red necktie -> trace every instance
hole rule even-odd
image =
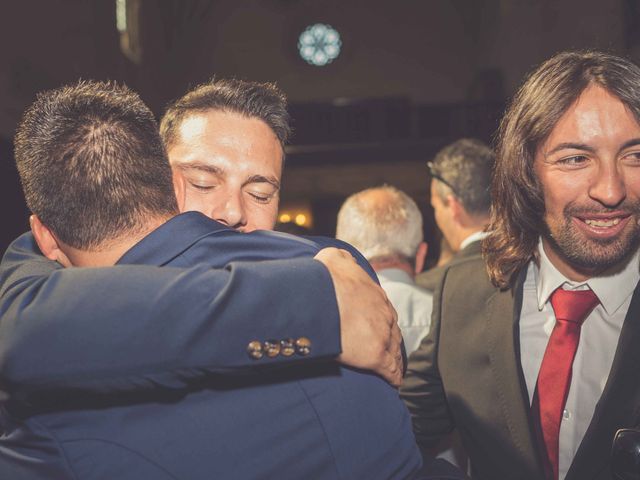
[[[547,453],[554,475],[554,479],[558,480],[559,446],[559,437],[560,425],[564,408],[571,383],[572,365],[578,345],[582,323],[599,302],[597,296],[590,290],[570,291],[559,288],[552,293],[550,300],[556,317],[556,323],[549,339],[542,362],[537,381],[537,390],[539,409],[539,416],[542,433]]]

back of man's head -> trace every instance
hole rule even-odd
[[[164,144],[168,150],[173,145],[177,138],[179,128],[182,122],[191,115],[207,112],[213,110],[235,113],[251,118],[256,118],[265,122],[271,129],[278,139],[283,149],[291,133],[286,95],[274,83],[264,83],[234,79],[213,79],[209,82],[198,86],[170,105],[167,109],[161,121],[160,131]]]
[[[347,198],[339,211],[337,226],[336,237],[353,245],[370,261],[397,259],[413,264],[418,249],[423,240],[423,223],[422,216],[415,202],[403,192],[391,186],[382,186],[361,191]]]
[[[177,214],[177,207],[170,169],[153,114],[133,91],[113,83],[82,81],[76,84],[41,93],[25,113],[17,129],[15,140],[15,157],[27,204],[33,214],[65,244],[81,250],[98,250],[103,245],[122,236],[139,232],[149,217],[167,217]]]
[[[495,158],[494,152],[484,143],[475,139],[461,139],[439,150],[430,166],[436,180],[441,180],[436,183],[436,192],[443,200],[452,193],[460,202],[469,215],[481,217],[487,217],[490,211],[491,199],[490,192],[491,174]]]

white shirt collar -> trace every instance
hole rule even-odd
[[[389,281],[399,282],[407,284],[413,284],[414,282],[410,275],[403,270],[395,268],[387,268],[376,271],[377,276],[382,279]]]
[[[465,248],[470,244],[476,241],[479,241],[485,238],[488,234],[488,232],[481,231],[477,231],[470,235],[461,242],[460,246],[460,250],[464,249]]]
[[[541,311],[553,291],[562,286],[570,290],[576,290],[589,288],[595,293],[604,309],[609,315],[613,314],[633,292],[640,278],[640,250],[636,252],[630,260],[622,270],[612,275],[591,278],[583,282],[577,282],[567,279],[563,274],[559,272],[546,255],[541,238],[538,243],[538,250],[540,262],[539,267],[534,268],[537,293],[538,307]]]

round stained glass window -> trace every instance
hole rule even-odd
[[[308,63],[315,66],[324,66],[330,63],[339,56],[342,44],[339,33],[329,25],[317,23],[308,27],[299,35],[298,48],[301,57]]]

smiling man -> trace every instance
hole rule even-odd
[[[449,268],[441,284],[431,332],[411,359],[402,394],[412,413],[416,438],[426,447],[457,425],[471,460],[475,479],[536,479],[599,480],[612,479],[608,456],[616,429],[638,425],[640,342],[639,248],[640,240],[640,68],[626,60],[601,53],[560,53],[535,70],[516,95],[501,124],[493,186],[493,213],[484,247],[486,263],[476,257]]]
[[[634,113],[604,88],[596,84],[588,86],[560,120],[536,154],[534,165],[536,176],[545,187],[543,191],[546,208],[545,221],[548,230],[541,239],[548,258],[564,276],[582,281],[613,266],[621,267],[626,257],[636,250],[640,236],[636,213],[640,211],[640,133]]]

